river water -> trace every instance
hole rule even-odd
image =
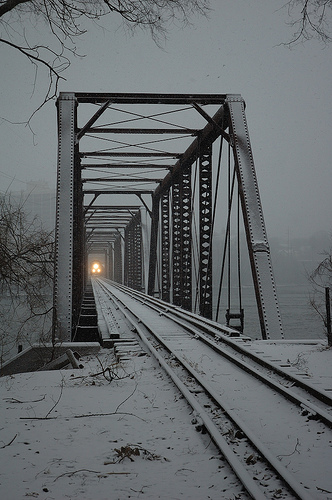
[[[323,327],[322,322],[318,315],[309,303],[310,297],[310,287],[307,285],[283,285],[277,287],[277,291],[285,339],[287,340],[304,339],[324,339]],[[245,286],[242,290],[242,300],[244,311],[245,325],[245,329],[244,333],[254,339],[261,337],[253,286]],[[223,322],[221,316],[218,321]]]
[[[277,287],[277,291],[282,319],[285,340],[308,339],[324,339],[323,327],[320,319],[309,304],[310,288],[306,285],[285,285]],[[242,299],[245,323],[244,334],[254,339],[261,339],[261,335],[258,318],[256,302],[254,294],[253,286],[244,286],[242,289]],[[38,340],[38,335],[34,336],[30,336],[28,344],[22,337],[19,342],[15,341],[18,327],[13,326],[12,332],[8,329],[5,339],[5,349],[3,350],[0,345],[0,363],[9,359],[17,353],[17,343],[23,344],[24,349],[32,342]],[[224,316],[224,312],[220,312],[219,323],[225,323]],[[40,331],[36,327],[35,332]],[[1,345],[1,334],[0,336],[0,343]]]

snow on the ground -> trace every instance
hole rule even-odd
[[[316,379],[324,383],[329,384],[332,391],[332,349],[328,348],[327,343],[323,341],[310,341],[252,341],[251,348],[260,354],[266,356],[266,358],[280,359],[282,363],[289,363],[295,369],[302,373],[306,373],[313,381]],[[325,389],[329,390],[326,385]]]
[[[84,369],[28,373],[2,377],[0,383],[1,414],[0,419],[0,499],[17,500],[28,498],[43,499],[115,500],[142,498],[149,500],[162,499],[186,499],[196,500],[245,498],[207,434],[196,432],[191,410],[150,356],[134,356],[120,366],[115,365],[111,350],[101,350],[98,356],[84,357]],[[332,388],[332,351],[322,344],[280,343],[253,341],[252,348],[291,363],[294,367],[316,379],[324,380],[326,388]],[[112,370],[104,375],[95,375],[108,367]],[[107,380],[111,372],[117,375],[112,381]]]

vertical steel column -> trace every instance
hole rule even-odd
[[[159,225],[159,212],[160,196],[158,195],[154,196],[153,194],[152,199],[151,224],[150,245],[149,267],[148,288],[148,295],[154,295],[155,287],[156,276],[157,256],[158,229]]]
[[[169,190],[162,195],[161,200],[161,254],[162,252],[161,260],[162,258],[161,267],[161,282],[162,300],[169,302],[170,300],[170,235],[169,202]]]
[[[71,336],[73,324],[73,273],[74,247],[73,243],[74,235],[74,211],[75,149],[76,109],[77,105],[74,93],[61,93],[57,102],[58,120],[58,160],[57,183],[56,214],[55,253],[54,302],[53,338],[65,341],[71,340]]]
[[[182,281],[183,276],[181,272],[182,260],[182,214],[181,191],[182,177],[181,175],[174,179],[173,178],[172,189],[172,230],[173,228],[172,237],[172,279],[173,291],[172,298],[173,304],[180,306],[182,305],[182,290],[183,286]]]
[[[137,290],[141,290],[142,286],[142,237],[140,211],[135,218],[129,223],[125,230],[125,263],[124,267],[125,273],[125,285]]]
[[[233,149],[243,215],[255,291],[262,334],[263,339],[283,337],[281,319],[275,285],[268,241],[265,226],[251,147],[246,119],[244,102],[241,97],[229,96],[226,101],[230,116],[230,134],[234,145]]]
[[[182,209],[182,269],[182,284],[183,288],[182,293],[183,294],[182,301],[182,307],[187,310],[192,311],[192,205],[191,174],[191,166],[182,171],[181,195]]]
[[[111,243],[109,243],[108,246],[108,270],[107,275],[106,277],[111,280],[114,280],[114,271],[113,260],[114,262],[113,255],[113,247]]]
[[[133,244],[132,237],[132,232],[130,229],[130,224],[125,228],[124,237],[124,285],[129,286],[132,281],[132,248]]]
[[[200,292],[200,301],[199,310],[201,315],[212,320],[212,144],[209,144],[201,154],[199,160],[199,171],[200,175],[199,192],[199,216],[200,238],[199,274]]]
[[[122,263],[121,238],[120,233],[116,239],[115,238],[114,245],[114,280],[118,283],[122,283]]]
[[[173,239],[173,250],[172,254],[173,276],[173,303],[182,307],[188,310],[192,310],[192,265],[191,244],[192,234],[191,227],[192,223],[191,198],[191,167],[181,171],[177,179],[173,179],[172,192]]]
[[[85,275],[86,261],[87,257],[85,251],[85,227],[84,220],[83,197],[83,191],[81,179],[81,172],[79,152],[79,146],[77,141],[75,141],[74,178],[73,203],[74,201],[73,222],[73,258],[73,277],[72,286],[73,290],[72,303],[72,336],[73,338],[74,330],[79,320],[79,316],[83,298],[86,282]]]
[[[139,211],[135,219],[133,229],[133,280],[132,287],[137,290],[142,291],[142,237],[141,218],[141,214]]]

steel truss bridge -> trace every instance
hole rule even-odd
[[[57,102],[58,118],[58,157],[54,315],[54,329],[57,340],[71,340],[75,337],[92,256],[102,262],[104,276],[112,280],[217,321],[223,306],[227,325],[243,329],[244,316],[241,289],[241,230],[245,236],[262,338],[282,338],[283,334],[268,242],[245,113],[245,102],[239,94],[135,94],[70,92],[60,94]],[[222,296],[226,296],[226,306],[222,305]]]

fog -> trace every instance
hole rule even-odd
[[[246,101],[246,111],[268,235],[272,237],[293,238],[308,237],[317,231],[331,231],[331,140],[332,118],[331,106],[332,74],[331,47],[324,47],[315,40],[289,48],[283,44],[293,36],[282,1],[265,2],[267,0],[222,2],[216,0],[211,2],[213,8],[208,19],[195,17],[192,26],[184,29],[174,26],[169,33],[167,42],[160,49],[151,39],[148,33],[138,32],[133,38],[121,28],[119,19],[113,17],[105,30],[93,24],[78,44],[78,52],[87,56],[74,59],[65,76],[67,80],[60,82],[59,91],[118,92],[221,93],[240,93]],[[9,47],[0,46],[1,64],[0,110],[1,138],[0,191],[25,189],[26,181],[45,180],[54,188],[56,180],[56,151],[57,147],[56,110],[54,101],[48,103],[32,118],[33,135],[28,127],[13,124],[26,120],[40,103],[47,88],[47,75],[38,70],[36,82],[34,67],[21,55]],[[36,37],[47,44],[47,29],[41,25],[36,27]]]

